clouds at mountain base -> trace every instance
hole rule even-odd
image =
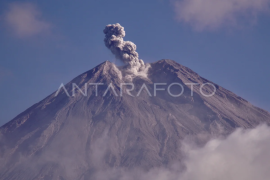
[[[91,176],[91,178],[98,180],[147,180],[151,179],[160,180],[226,180],[267,180],[270,176],[270,127],[265,125],[261,125],[256,128],[247,130],[242,129],[238,129],[226,138],[214,138],[210,140],[203,146],[197,146],[194,142],[189,139],[184,140],[182,144],[182,150],[184,157],[183,162],[176,162],[169,167],[154,167],[148,171],[140,168],[134,168],[130,169],[121,167],[110,167],[106,166],[106,152],[115,150],[115,146],[106,133],[95,142],[90,150],[91,161],[92,165],[90,174],[84,174],[85,177]],[[21,167],[30,171],[37,171],[42,164],[56,164],[62,172],[63,176],[69,179],[75,179],[82,176],[82,172],[77,170],[77,167],[82,167],[83,171],[87,172],[88,167],[82,156],[74,155],[70,152],[76,152],[78,147],[73,145],[74,149],[68,149],[65,155],[59,155],[57,149],[52,149],[38,158],[28,162],[27,158],[21,155],[17,161],[22,161]],[[4,158],[1,154],[4,151],[3,146],[0,145],[0,161],[4,162]],[[68,141],[65,139],[59,139],[62,141]],[[0,133],[0,144],[2,142]]]
[[[182,165],[176,164],[170,168],[155,168],[147,172],[137,169],[131,171],[127,171],[121,168],[102,170],[95,172],[95,179],[101,180],[105,180],[109,178],[121,180],[146,180],[150,179],[163,180],[217,180],[215,179],[224,180],[267,180],[270,176],[270,129],[267,125],[261,125],[254,129],[247,130],[239,129],[226,138],[222,139],[212,139],[206,143],[204,147],[196,147],[193,142],[187,141],[183,141],[183,151],[185,155],[185,158]]]
[[[270,156],[270,128],[264,125],[250,130],[238,129],[228,137],[225,139],[211,139],[203,148],[194,148],[188,144],[184,144],[184,151],[186,152],[187,158],[185,161],[186,170],[183,174],[182,179],[186,180],[190,179],[197,180],[213,180],[217,179],[221,180],[225,180],[229,179],[234,180],[264,180],[270,178],[270,164],[269,160]]]

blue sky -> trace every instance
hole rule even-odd
[[[125,27],[126,35],[125,40],[130,40],[136,44],[140,58],[147,62],[153,62],[165,58],[174,60],[190,68],[202,76],[216,83],[246,99],[255,105],[270,111],[270,71],[270,21],[269,0],[230,0],[226,1],[206,0],[204,4],[200,4],[200,0],[148,0],[127,1],[122,0],[112,1],[101,0],[97,1],[82,0],[74,1],[69,0],[61,1],[21,1],[1,0],[0,5],[0,98],[0,125],[4,124],[32,105],[38,102],[56,90],[62,82],[66,83],[78,75],[107,60],[114,62],[115,58],[105,46],[103,41],[104,37],[103,30],[107,24],[119,23]]]

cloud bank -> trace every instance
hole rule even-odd
[[[252,23],[256,20],[256,17],[260,14],[269,11],[269,0],[174,0],[174,8],[176,13],[176,17],[179,21],[184,22],[189,24],[197,30],[211,30],[223,27],[230,26],[238,26],[239,24],[243,24],[243,22]]]
[[[112,179],[123,180],[147,180],[151,179],[162,180],[238,180],[264,180],[269,179],[270,175],[270,128],[265,125],[261,125],[254,129],[248,130],[238,129],[225,139],[212,139],[206,143],[206,145],[202,147],[195,147],[192,142],[186,141],[183,144],[183,150],[186,158],[181,166],[178,164],[169,168],[155,168],[147,172],[139,169],[128,171],[121,168],[111,169],[103,169],[99,171],[94,175],[95,179],[102,180]]]
[[[175,162],[175,164],[169,167],[156,167],[148,171],[137,168],[130,169],[122,167],[111,167],[106,164],[106,159],[111,157],[106,157],[106,152],[113,151],[115,146],[110,139],[106,132],[106,130],[99,140],[95,141],[89,150],[91,162],[90,171],[89,171],[89,164],[85,161],[85,157],[73,152],[78,152],[78,146],[75,145],[63,151],[56,149],[52,149],[38,158],[28,159],[23,156],[19,157],[23,162],[21,166],[25,172],[30,173],[38,171],[40,167],[45,164],[58,164],[58,169],[65,178],[70,180],[81,179],[83,171],[87,173],[83,175],[86,179],[105,180],[147,180],[151,179],[158,180],[267,180],[270,176],[270,126],[262,125],[256,128],[247,130],[238,129],[226,138],[220,139],[214,138],[209,141],[202,147],[197,146],[190,139],[183,141],[182,147],[184,158],[182,162]],[[0,147],[0,161],[5,162],[5,159],[1,159],[1,152],[4,148],[3,143]],[[70,142],[66,139],[58,139],[62,142]],[[0,135],[0,145],[1,145],[1,133]],[[3,163],[0,167],[5,166]],[[78,166],[81,169],[78,171]]]
[[[42,19],[41,13],[36,6],[30,3],[11,3],[7,11],[4,16],[5,21],[8,27],[19,37],[27,37],[36,35],[48,32],[50,30],[51,24],[43,20]]]
[[[195,148],[187,144],[184,145],[187,158],[185,161],[186,170],[181,178],[184,180],[192,179],[193,180],[229,180],[227,179],[236,180],[264,180],[269,179],[270,175],[270,136],[270,128],[264,125],[251,130],[238,129],[226,139],[212,139],[202,148]]]

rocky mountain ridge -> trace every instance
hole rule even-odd
[[[81,180],[92,179],[98,168],[138,168],[149,169],[162,166],[166,167],[176,161],[181,161],[182,157],[180,149],[182,140],[187,137],[200,135],[211,136],[226,135],[234,131],[236,127],[252,128],[261,123],[270,123],[270,113],[254,106],[242,98],[210,81],[201,77],[190,69],[170,60],[164,59],[151,64],[147,78],[135,77],[129,82],[124,81],[120,70],[112,63],[107,61],[73,79],[65,86],[71,97],[67,96],[66,92],[62,89],[56,97],[54,93],[28,109],[0,128],[0,179],[11,180],[48,179],[53,180],[76,179]],[[153,83],[179,83],[183,85],[184,91],[180,97],[173,97],[166,91],[157,91],[155,96],[153,95],[154,89]],[[78,91],[72,98],[72,86],[74,82],[82,91],[87,83],[102,83],[106,85],[112,83],[118,96],[110,89],[104,97],[103,94],[107,91],[107,86],[99,86],[98,94],[97,96],[95,86],[87,86],[87,97]],[[123,90],[123,96],[119,96],[121,83],[132,83],[136,86],[133,92],[138,92],[144,83],[151,94],[143,90],[139,96],[130,96]],[[211,82],[214,86],[204,86],[203,91],[206,94],[212,93],[215,86],[216,94],[210,97],[203,96],[200,89],[200,85]],[[179,93],[179,87],[173,86],[170,90],[175,94]],[[188,83],[198,83],[199,85],[193,87],[193,97],[190,85],[184,85]]]

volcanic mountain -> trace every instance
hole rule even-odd
[[[0,128],[0,180],[30,180],[34,179],[63,180],[83,180],[96,179],[95,175],[100,169],[121,168],[128,169],[141,168],[146,170],[156,167],[166,167],[177,161],[181,161],[181,141],[185,138],[190,137],[225,136],[234,131],[236,127],[251,128],[261,123],[270,123],[270,113],[254,106],[247,101],[231,92],[201,77],[190,69],[170,60],[164,59],[151,64],[147,77],[138,76],[126,82],[119,69],[112,63],[107,61],[80,75],[64,86],[67,92],[62,88],[57,95],[53,93],[40,102],[31,107]],[[169,85],[175,83],[182,84],[184,91],[180,97],[173,97],[166,91],[159,90],[154,96],[154,83],[165,83]],[[120,85],[124,83],[134,83],[135,89],[131,92],[133,96],[129,95],[127,89],[123,90],[122,95]],[[175,84],[170,90],[174,94],[178,94],[181,89]],[[95,86],[89,86],[89,83],[103,83],[96,90]],[[205,94],[210,94],[216,89],[215,95],[208,97],[204,96],[201,91]],[[73,84],[77,84],[76,93],[72,96]],[[87,90],[86,96],[78,89]],[[192,87],[186,83],[198,83]],[[200,85],[209,83],[201,89]],[[111,83],[114,88],[107,88]],[[142,85],[146,87],[141,90]],[[135,95],[140,92],[139,96]]]

